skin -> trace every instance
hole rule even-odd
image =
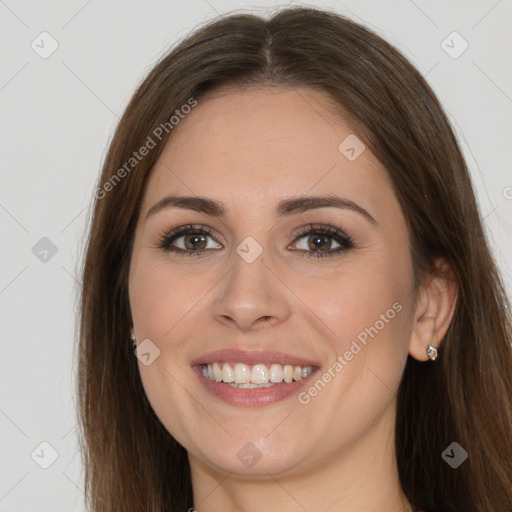
[[[189,115],[175,128],[149,178],[137,224],[129,278],[129,292],[133,323],[138,342],[148,337],[161,352],[151,365],[138,364],[143,384],[150,403],[165,427],[188,451],[192,475],[195,508],[199,511],[321,510],[396,511],[412,510],[399,486],[394,449],[396,394],[408,354],[425,362],[428,343],[438,346],[453,315],[456,293],[449,285],[448,270],[440,260],[441,277],[427,281],[416,303],[412,300],[413,277],[407,226],[384,169],[368,147],[352,162],[337,147],[353,130],[348,122],[334,113],[334,103],[323,93],[308,89],[261,87],[243,90],[220,90],[202,98]],[[396,302],[403,308],[362,348],[308,404],[300,403],[296,395],[263,407],[235,407],[207,394],[191,367],[191,360],[219,348],[272,349],[320,362],[319,377],[331,368],[339,355],[343,356],[360,333],[377,322]],[[376,225],[355,211],[328,207],[278,218],[273,211],[278,202],[289,197],[335,194],[358,204],[374,217]],[[189,223],[208,226],[213,232],[201,255],[180,255],[158,248],[161,234]],[[309,223],[330,225],[353,237],[355,247],[329,257],[315,259],[310,235],[293,236],[296,231]],[[171,208],[145,218],[149,208],[169,193],[209,197],[225,203],[230,213],[223,219],[190,210]],[[236,247],[250,235],[263,250],[251,264],[237,254]],[[256,446],[262,458],[249,469],[236,455],[248,442]],[[324,252],[340,247],[334,238],[327,237]],[[183,234],[172,245],[185,248]]]

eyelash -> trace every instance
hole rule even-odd
[[[297,250],[301,255],[310,257],[319,259],[325,257],[335,256],[355,247],[353,239],[338,229],[331,226],[322,224],[318,225],[309,224],[298,230],[294,235],[294,240],[302,238],[308,235],[320,235],[327,236],[334,239],[341,246],[333,250],[327,251],[317,251]],[[204,234],[209,236],[214,239],[211,229],[207,226],[202,225],[196,226],[189,224],[175,229],[170,232],[164,232],[160,234],[158,248],[168,252],[172,252],[181,256],[192,255],[198,256],[202,253],[212,249],[194,250],[190,250],[172,247],[170,244],[184,234]]]

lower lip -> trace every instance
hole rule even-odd
[[[277,383],[270,387],[254,388],[239,388],[233,387],[225,383],[212,381],[202,375],[201,365],[193,368],[206,390],[218,398],[232,405],[248,407],[255,407],[267,405],[281,401],[296,393],[309,381],[310,377],[316,373],[316,370],[312,373],[299,381],[288,383]]]

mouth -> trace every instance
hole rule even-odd
[[[226,349],[209,353],[194,360],[191,365],[203,385],[209,393],[232,405],[243,406],[253,406],[268,405],[284,399],[298,392],[302,387],[319,368],[320,363],[303,359],[287,354],[275,352],[231,350]]]

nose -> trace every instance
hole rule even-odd
[[[262,254],[250,264],[237,255],[233,267],[224,278],[216,289],[217,293],[213,305],[213,313],[216,320],[230,327],[235,327],[243,331],[247,331],[276,325],[285,321],[290,317],[291,308],[288,300],[287,289],[276,275],[276,271],[268,267]]]

